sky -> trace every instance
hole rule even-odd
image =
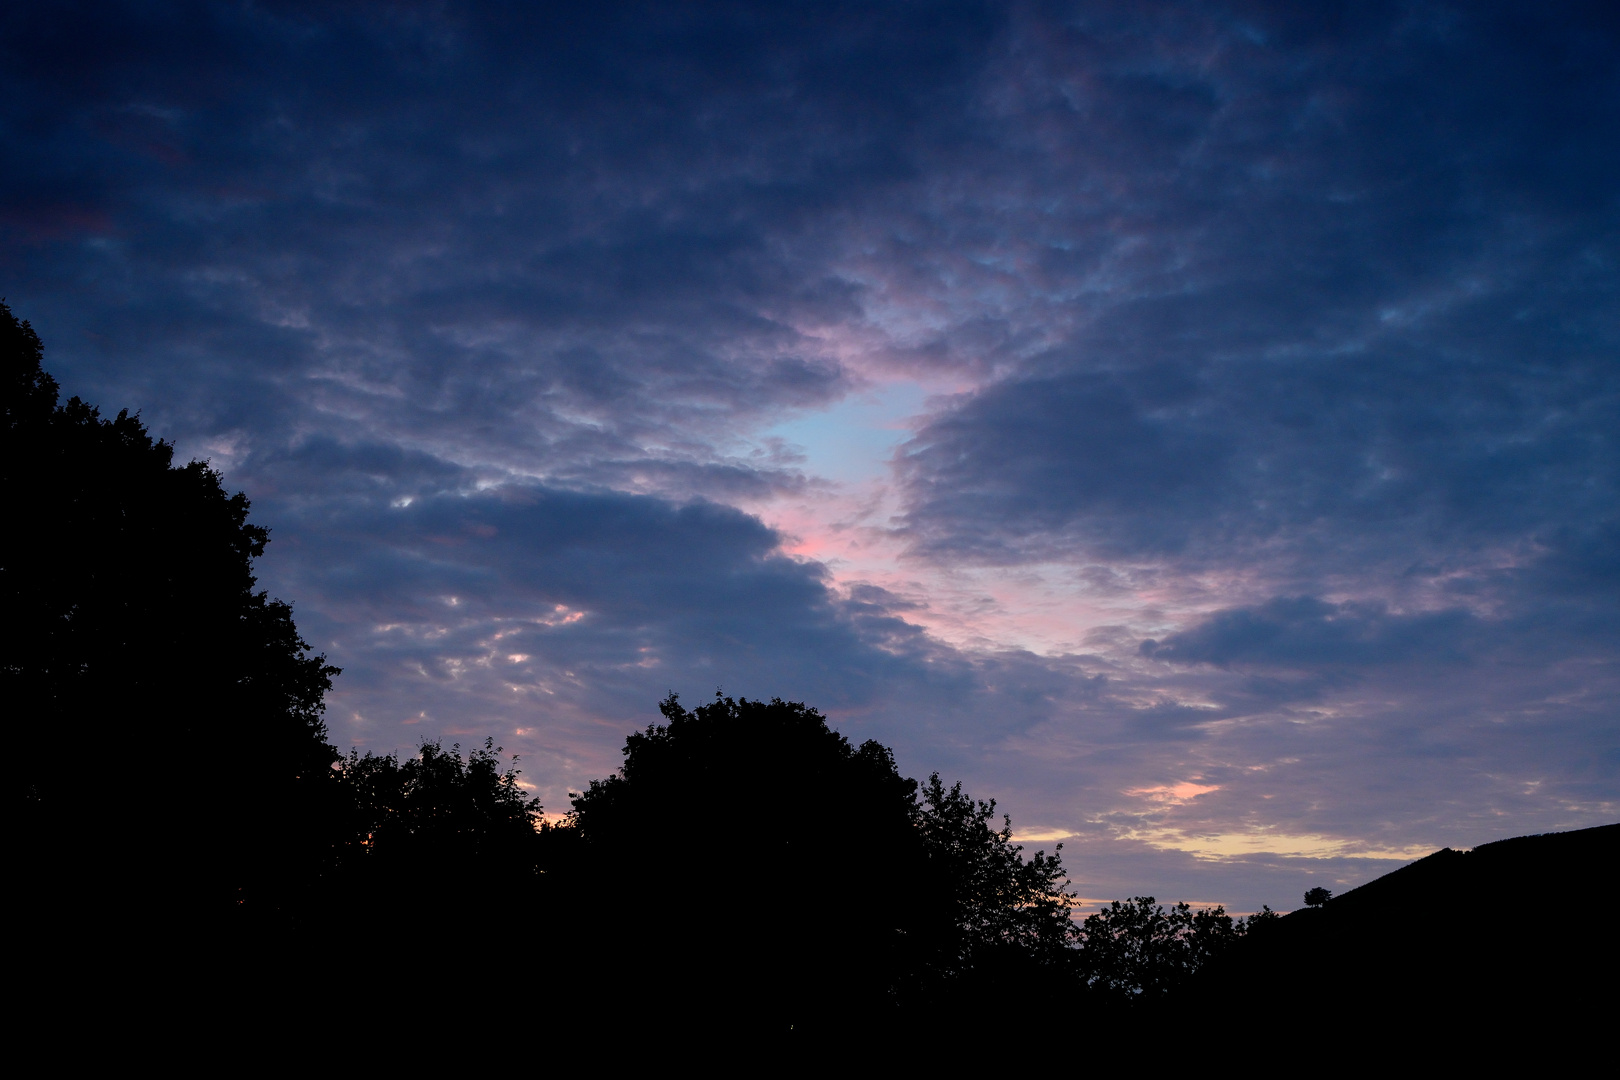
[[[272,535],[257,573],[341,674],[327,703],[333,742],[382,753],[494,737],[554,816],[588,780],[608,774],[667,693],[804,700],[854,741],[881,740],[909,776],[938,772],[1005,810],[1028,850],[1056,845],[1087,903],[1141,894],[1244,910],[1296,907],[1305,887],[1350,888],[1437,848],[1620,821],[1620,15],[1611,4],[1357,3],[169,3],[12,4],[0,16],[0,292],[38,332],[63,393],[135,412],[184,459],[208,459]],[[82,753],[103,786],[122,783],[116,745]],[[674,813],[724,833],[701,790]]]

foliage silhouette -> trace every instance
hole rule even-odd
[[[592,783],[574,799],[570,823],[582,843],[579,908],[594,915],[597,940],[615,944],[619,964],[636,964],[647,992],[670,1003],[669,1024],[713,1030],[801,1031],[832,1022],[827,1010],[835,998],[845,1011],[862,1012],[881,1003],[909,945],[903,932],[913,915],[905,884],[915,877],[912,808],[916,784],[899,776],[889,750],[872,741],[855,748],[804,704],[720,698],[689,712],[673,694],[659,705],[666,722],[629,736],[618,774]],[[647,940],[624,941],[612,928],[640,924],[655,927]],[[624,881],[626,866],[634,866],[634,881]]]
[[[1077,962],[1085,985],[1112,1003],[1133,1005],[1158,1002],[1228,950],[1253,929],[1279,917],[1267,906],[1251,917],[1234,919],[1220,906],[1194,911],[1186,902],[1167,909],[1150,896],[1136,896],[1125,902],[1116,901],[1085,919],[1078,933],[1082,946]]]
[[[955,971],[971,967],[978,951],[1015,945],[1045,958],[1060,954],[1071,945],[1070,910],[1073,902],[1059,857],[1039,852],[1026,862],[1020,845],[1012,844],[1011,818],[1004,816],[1001,829],[992,827],[996,801],[978,801],[963,793],[960,782],[947,789],[936,772],[922,788],[917,823],[925,856],[939,894],[946,899],[953,924],[953,952],[944,962]]]
[[[397,756],[350,753],[339,774],[355,819],[350,856],[377,862],[421,863],[436,868],[447,862],[483,861],[507,864],[531,862],[541,807],[538,799],[526,795],[518,783],[519,770],[512,766],[501,769],[500,749],[489,738],[482,749],[474,749],[463,760],[458,743],[447,752],[436,742],[423,743],[417,754],[401,763]]]
[[[251,565],[268,541],[267,531],[247,521],[248,500],[225,493],[219,474],[200,462],[174,466],[172,445],[154,440],[127,410],[110,421],[76,396],[60,406],[58,385],[42,368],[43,347],[31,327],[0,301],[0,356],[5,424],[0,433],[0,488],[14,526],[0,532],[0,614],[9,635],[0,693],[19,719],[20,753],[7,781],[7,796],[24,823],[25,903],[49,921],[101,923],[120,914],[147,926],[189,927],[225,912],[272,911],[291,903],[297,886],[317,878],[330,850],[328,829],[335,818],[335,758],[322,718],[323,696],[336,672],[299,637],[289,607],[256,590]],[[56,748],[65,734],[105,756],[117,799],[89,798],[81,771],[62,767]],[[124,901],[111,910],[95,901],[116,881]],[[219,802],[221,784],[232,790],[228,809]]]
[[[551,829],[542,820],[540,802],[520,787],[515,762],[502,765],[502,749],[489,740],[463,757],[458,744],[447,750],[435,742],[424,743],[413,757],[351,753],[338,770],[344,808],[349,816],[339,854],[339,869],[329,902],[349,920],[360,917],[377,933],[413,933],[428,925],[493,920],[499,911],[516,920],[534,913],[524,908],[539,901],[535,888],[543,872],[544,846]]]
[[[1319,908],[1326,904],[1332,897],[1332,891],[1323,887],[1313,887],[1304,894],[1303,901],[1308,907]]]
[[[1007,826],[992,828],[994,804],[978,802],[933,775],[924,787],[899,775],[891,751],[872,740],[856,748],[803,703],[722,698],[688,711],[673,694],[659,706],[667,722],[628,737],[621,770],[575,797],[570,821],[592,866],[580,879],[605,884],[633,860],[639,890],[608,891],[586,906],[615,926],[651,914],[666,931],[650,946],[633,948],[643,981],[686,1005],[670,1015],[687,1028],[835,1034],[924,1020],[1010,973],[1063,967],[1070,902],[1057,856],[1024,859]]]

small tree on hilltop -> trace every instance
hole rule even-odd
[[[1321,909],[1332,897],[1332,892],[1324,887],[1313,887],[1305,893],[1303,899],[1305,904],[1314,909]]]

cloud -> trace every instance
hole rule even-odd
[[[1140,647],[1141,655],[1174,663],[1313,670],[1403,663],[1454,664],[1466,661],[1469,641],[1480,634],[1476,618],[1461,610],[1396,615],[1377,603],[1329,604],[1312,597],[1277,598],[1260,607],[1221,611],[1194,627],[1160,641],[1144,640]]]
[[[973,299],[994,297],[1002,324],[1041,326],[1046,333],[997,358],[999,375],[944,402],[900,454],[906,529],[914,554],[943,563],[1078,560],[1169,565],[1186,572],[1260,567],[1274,589],[1308,590],[1344,576],[1451,575],[1530,558],[1550,534],[1613,519],[1617,458],[1607,433],[1620,418],[1616,368],[1616,204],[1599,192],[1620,176],[1611,138],[1619,105],[1614,67],[1589,45],[1611,31],[1492,9],[1404,8],[1314,24],[1277,13],[1210,7],[1168,26],[1155,11],[1094,14],[1031,33],[996,71],[1009,165],[982,169],[971,199],[936,211],[971,221],[995,203],[1003,221],[978,250],[985,266],[1016,269],[1024,288],[997,292],[987,273]]]
[[[617,746],[668,689],[804,698],[852,733],[895,744],[908,771],[961,775],[1036,835],[1069,836],[1078,874],[1099,889],[1287,903],[1315,865],[1365,876],[1381,854],[1612,819],[1620,760],[1615,748],[1620,300],[1620,55],[1611,21],[1577,8],[1400,4],[396,5],[244,5],[13,5],[0,20],[0,293],[39,330],[63,388],[111,409],[130,406],[184,455],[211,457],[274,533],[260,576],[345,672],[331,701],[335,735],[380,749],[506,730],[547,801],[617,765]],[[770,431],[895,381],[925,400],[887,474],[875,460],[858,500]],[[799,531],[869,555],[797,560],[781,544]],[[1058,630],[1006,635],[1023,598]],[[951,596],[960,648],[924,633]],[[1177,790],[1194,778],[1205,794],[1157,801],[1121,792]],[[1228,853],[1219,869],[1167,847]]]
[[[895,695],[946,696],[972,684],[971,667],[898,617],[905,603],[874,589],[846,596],[830,588],[823,566],[782,554],[779,536],[756,518],[720,504],[602,490],[578,491],[521,481],[487,485],[469,470],[376,447],[319,443],[257,462],[259,486],[279,492],[258,501],[255,518],[276,522],[273,542],[261,570],[279,593],[299,598],[299,624],[345,671],[332,706],[339,737],[369,744],[404,736],[394,725],[426,719],[433,730],[534,728],[538,712],[564,759],[545,766],[553,786],[584,781],[565,766],[589,742],[601,768],[618,738],[591,731],[606,716],[633,727],[668,690],[706,694],[723,685],[728,692],[809,700],[827,709],[858,712]]]

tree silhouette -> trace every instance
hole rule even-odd
[[[1133,1005],[1156,1002],[1182,985],[1253,930],[1278,918],[1268,906],[1251,916],[1234,920],[1221,906],[1194,911],[1187,903],[1179,903],[1167,909],[1150,896],[1136,896],[1125,902],[1116,901],[1085,919],[1079,933],[1082,946],[1077,961],[1084,982],[1104,1001]]]
[[[589,935],[617,951],[598,971],[634,966],[644,991],[669,1003],[668,1023],[686,1028],[799,1031],[832,1023],[831,1012],[862,1012],[883,999],[906,946],[903,930],[912,913],[906,885],[916,880],[912,819],[915,782],[899,777],[889,750],[872,741],[855,748],[803,703],[724,698],[687,711],[673,694],[659,705],[666,722],[627,738],[622,769],[575,797],[570,821],[583,846],[573,878],[583,892],[572,903],[595,927]],[[626,938],[624,927],[647,927],[645,936]]]
[[[1306,905],[1313,908],[1319,908],[1326,904],[1332,897],[1332,892],[1324,887],[1313,887],[1304,894],[1303,900]]]
[[[362,921],[378,933],[415,933],[425,926],[496,922],[497,912],[519,922],[538,898],[534,887],[541,876],[546,830],[539,800],[524,792],[514,763],[503,765],[500,748],[489,740],[463,757],[459,745],[446,750],[436,742],[426,742],[409,758],[352,751],[338,771],[348,823],[344,830],[338,881],[328,901],[340,912],[339,921]]]
[[[593,783],[574,800],[571,820],[591,863],[577,878],[598,891],[575,904],[615,927],[651,920],[661,929],[652,940],[629,946],[620,963],[636,966],[642,985],[667,987],[671,1001],[694,1003],[700,1017],[683,1011],[681,1024],[824,1032],[946,1014],[988,988],[1068,973],[1069,897],[1058,857],[1039,853],[1027,860],[1011,839],[1010,821],[994,827],[994,803],[979,802],[933,775],[925,786],[899,776],[891,751],[871,740],[856,748],[803,703],[720,698],[689,712],[673,695],[660,705],[667,722],[628,737],[619,774]],[[634,865],[633,885],[625,887],[623,867]],[[602,928],[595,941],[615,936]]]
[[[947,789],[936,772],[923,784],[916,822],[927,868],[928,892],[938,913],[949,921],[949,928],[941,937],[945,949],[937,959],[943,973],[960,974],[972,969],[988,955],[1011,947],[1048,961],[1064,957],[1072,943],[1071,900],[1059,855],[1040,852],[1026,862],[1020,846],[1012,843],[1011,819],[1004,816],[999,830],[993,824],[996,802],[976,800],[963,793],[960,782]]]
[[[519,785],[516,765],[502,766],[501,749],[490,740],[463,758],[458,744],[446,752],[438,742],[423,743],[416,755],[401,762],[397,756],[351,753],[340,769],[341,784],[350,794],[347,803],[356,817],[349,837],[350,857],[377,862],[418,863],[424,872],[438,873],[463,862],[492,862],[507,866],[536,863],[532,848],[542,808],[538,799],[527,795]]]
[[[195,927],[215,913],[277,908],[289,902],[288,889],[317,875],[329,848],[324,832],[333,815],[335,749],[327,743],[322,698],[336,672],[298,636],[289,607],[256,590],[251,565],[268,541],[267,531],[248,522],[246,497],[226,494],[219,475],[201,462],[175,467],[171,445],[155,440],[127,410],[110,421],[76,396],[60,406],[57,383],[42,369],[43,346],[31,327],[0,301],[0,356],[5,422],[0,441],[0,488],[12,525],[0,533],[0,610],[9,640],[0,688],[20,741],[6,791],[29,839],[23,857],[26,900],[53,919],[97,925],[119,910],[145,926]],[[83,769],[93,761],[103,790],[89,791]],[[57,750],[65,741],[82,749],[68,767]]]

